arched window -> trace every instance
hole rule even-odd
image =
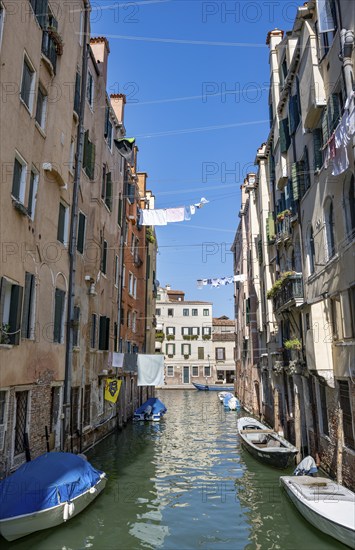
[[[346,236],[350,242],[355,236],[355,195],[354,174],[349,177],[349,175],[345,181],[344,188],[344,198],[345,220],[345,224]]]
[[[326,202],[324,207],[325,225],[326,249],[326,260],[330,260],[334,256],[335,252],[335,246],[334,223],[334,209],[332,200],[329,198]]]
[[[307,257],[308,269],[309,275],[313,274],[315,270],[315,252],[314,239],[313,230],[312,226],[309,226],[307,231],[306,242]]]

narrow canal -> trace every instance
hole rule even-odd
[[[205,549],[210,550],[269,549],[292,550],[332,550],[345,547],[315,529],[300,516],[279,487],[278,479],[281,472],[263,466],[242,450],[236,431],[237,413],[225,412],[215,392],[179,391],[169,390],[158,394],[169,410],[161,423],[130,424],[121,432],[111,435],[87,455],[93,465],[107,472],[109,480],[104,493],[86,510],[67,524],[50,531],[44,531],[10,544],[0,538],[0,548],[18,550],[76,550],[88,548],[102,550],[170,549],[175,550]]]

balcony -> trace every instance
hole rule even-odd
[[[291,238],[292,229],[291,228],[291,220],[289,215],[284,215],[283,219],[277,220],[276,228],[276,243],[279,244],[282,242],[286,242],[287,240]]]
[[[54,74],[56,74],[57,54],[57,46],[55,41],[51,35],[51,33],[48,29],[47,31],[43,31],[42,42],[42,52],[44,55],[50,62],[52,66]]]
[[[276,313],[289,309],[293,307],[297,307],[303,304],[304,300],[303,284],[302,273],[296,273],[296,274],[288,276],[284,281],[281,287],[276,292],[273,297],[273,306]]]

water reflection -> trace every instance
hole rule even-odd
[[[166,404],[168,411],[162,422],[129,424],[124,430],[109,437],[88,454],[89,459],[96,467],[108,472],[109,481],[103,494],[86,510],[67,524],[49,531],[43,531],[13,543],[0,539],[0,549],[25,550],[31,547],[37,550],[76,550],[90,548],[97,550],[137,550],[141,549],[186,550],[194,549],[209,550],[294,550],[298,548],[317,550],[328,550],[345,547],[316,530],[299,515],[279,486],[279,472],[263,465],[241,449],[236,428],[238,413],[224,410],[214,392],[170,391],[161,392],[158,397]]]

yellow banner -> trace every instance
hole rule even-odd
[[[106,379],[105,390],[105,396],[104,394],[105,400],[106,400],[113,403],[116,403],[118,398],[122,382],[121,380],[115,379]]]

